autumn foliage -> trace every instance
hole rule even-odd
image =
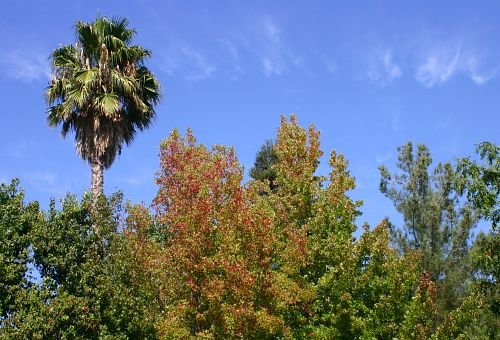
[[[280,262],[279,235],[274,232],[273,212],[259,196],[257,186],[242,187],[243,171],[237,160],[233,149],[217,146],[210,150],[198,144],[190,131],[182,138],[176,130],[161,144],[160,169],[157,175],[158,193],[153,204],[156,222],[165,226],[170,236],[161,252],[159,265],[165,270],[165,280],[162,284],[161,293],[168,306],[163,322],[158,326],[160,334],[167,337],[175,337],[191,335],[209,335],[217,337],[277,336],[290,333],[279,314],[290,303],[295,303],[298,298],[293,280],[281,276],[273,268]]]
[[[54,205],[45,217],[36,206],[25,207],[14,183],[9,187],[0,187],[0,208],[9,219],[0,220],[0,225],[14,225],[20,237],[11,239],[24,254],[19,267],[9,266],[11,253],[2,254],[2,270],[9,273],[7,285],[0,292],[5,302],[1,303],[0,336],[27,338],[96,338],[101,337],[183,339],[193,338],[236,339],[312,338],[317,339],[446,339],[475,334],[472,325],[484,315],[488,315],[485,325],[494,324],[493,303],[480,289],[471,291],[458,307],[439,319],[439,283],[421,266],[424,253],[415,248],[402,251],[393,245],[390,221],[384,220],[374,227],[355,225],[361,203],[352,200],[348,193],[356,187],[345,158],[333,150],[328,157],[329,175],[323,176],[317,172],[323,153],[320,146],[320,133],[313,125],[304,130],[293,117],[282,117],[273,148],[272,181],[265,176],[244,183],[244,171],[232,148],[218,145],[210,148],[198,143],[189,129],[184,137],[176,129],[160,144],[160,166],[156,176],[158,191],[150,207],[140,205],[128,206],[126,215],[122,217],[120,199],[103,197],[96,213],[90,214],[88,198],[81,203],[69,195],[59,212]],[[30,260],[41,270],[42,285],[32,284],[25,278]]]
[[[134,207],[129,217],[138,258],[143,258],[144,266],[157,279],[159,299],[163,311],[155,326],[159,336],[165,338],[207,337],[212,338],[356,338],[360,337],[383,338],[424,338],[431,335],[435,311],[435,285],[426,273],[419,272],[419,253],[413,251],[400,256],[390,245],[389,224],[385,221],[372,230],[366,225],[360,239],[353,238],[360,203],[352,201],[346,194],[356,186],[344,157],[332,150],[328,161],[331,170],[328,178],[316,174],[323,153],[320,148],[320,133],[312,126],[304,130],[293,115],[289,120],[282,118],[274,148],[277,160],[274,166],[273,188],[265,178],[243,184],[243,167],[238,163],[234,150],[223,146],[207,147],[198,143],[190,130],[182,137],[176,129],[160,145],[160,168],[157,175],[158,192],[152,204],[152,216],[144,208]],[[151,229],[162,237],[151,237]]]

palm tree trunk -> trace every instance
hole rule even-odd
[[[92,172],[91,177],[91,187],[92,201],[93,205],[98,201],[99,196],[103,194],[104,176],[104,161],[102,156],[95,155],[92,159],[91,164],[91,168]]]

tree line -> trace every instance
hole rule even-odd
[[[190,130],[183,137],[175,129],[161,145],[160,169],[156,177],[158,192],[151,206],[123,204],[122,195],[100,196],[96,204],[88,193],[80,200],[69,194],[58,209],[54,200],[47,211],[41,210],[36,202],[25,203],[17,180],[0,188],[1,229],[1,335],[8,338],[181,338],[198,337],[221,338],[363,338],[444,339],[460,337],[495,338],[498,327],[498,185],[499,147],[482,143],[478,149],[483,162],[469,158],[461,159],[455,166],[439,165],[430,173],[429,152],[414,152],[410,143],[399,149],[401,174],[393,175],[381,167],[381,191],[392,198],[404,217],[404,226],[395,226],[386,220],[374,227],[364,226],[361,236],[353,238],[361,204],[350,199],[347,194],[355,185],[344,157],[332,151],[329,158],[330,174],[326,178],[316,174],[321,154],[318,131],[313,127],[302,129],[293,115],[289,120],[283,117],[273,149],[273,182],[263,178],[243,183],[243,169],[231,148],[220,146],[209,148],[197,142]],[[491,222],[492,229],[471,240],[470,232],[480,216]],[[40,277],[29,277],[35,267]],[[254,174],[260,165],[258,156]]]
[[[403,216],[403,225],[395,225],[386,219],[375,226],[363,225],[360,237],[354,237],[362,205],[347,195],[356,186],[345,157],[332,150],[327,161],[331,169],[327,177],[316,173],[321,158],[320,133],[315,127],[301,128],[295,116],[282,117],[275,140],[266,142],[257,154],[250,181],[244,183],[244,171],[232,148],[218,145],[211,148],[197,142],[192,130],[183,135],[175,129],[160,145],[160,167],[155,178],[158,190],[150,206],[124,203],[123,194],[103,195],[103,169],[110,166],[122,147],[151,124],[160,95],[160,85],[143,63],[150,51],[131,44],[135,31],[129,28],[127,20],[102,18],[75,26],[78,44],[60,47],[52,55],[54,77],[46,91],[49,124],[75,134],[77,152],[92,165],[92,189],[80,199],[69,193],[58,205],[53,199],[47,211],[40,208],[38,202],[26,202],[18,180],[0,185],[0,338],[155,338],[217,338],[273,339],[277,338],[406,339],[497,338],[499,325],[498,248],[500,146],[490,143],[479,143],[476,156],[433,166],[430,150],[424,145],[405,144],[399,148],[396,174],[381,166],[380,190]],[[480,219],[487,222],[489,229],[473,238],[472,233]]]

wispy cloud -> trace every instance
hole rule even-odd
[[[157,30],[163,33],[166,38],[162,38],[163,50],[156,50],[155,54],[160,56],[157,66],[163,72],[171,76],[181,77],[188,81],[200,81],[222,75],[237,78],[244,74],[249,70],[256,67],[267,77],[284,75],[295,69],[302,69],[306,74],[310,74],[306,68],[304,56],[296,54],[291,47],[287,34],[286,26],[282,25],[276,18],[268,14],[256,13],[247,13],[237,18],[234,25],[226,26],[206,27],[201,41],[198,35],[193,35],[191,31],[179,31],[173,26],[166,25],[164,18],[152,13],[153,20],[157,20]]]
[[[332,60],[334,59],[323,55],[321,58],[324,64],[327,71],[331,74],[336,74],[338,70],[338,66],[335,60]]]
[[[270,18],[266,18],[262,26],[263,34],[263,41],[264,49],[263,54],[261,57],[261,61],[264,73],[268,77],[273,75],[280,76],[286,73],[288,68],[284,55],[281,37],[282,31]]]
[[[57,174],[51,172],[45,171],[34,171],[36,172],[26,173],[21,176],[23,182],[25,181],[30,185],[36,188],[41,191],[55,195],[63,195],[70,191],[70,185],[67,183],[62,183],[60,179]]]
[[[262,46],[258,52],[260,54],[260,58],[264,74],[268,77],[273,76],[282,76],[289,72],[291,67],[303,67],[303,59],[293,53],[285,43],[283,37],[284,31],[275,20],[267,16],[262,22],[261,31],[260,36],[257,37],[257,45]]]
[[[274,75],[278,76],[282,76],[287,70],[286,62],[285,64],[282,59],[276,57],[270,56],[264,56],[262,59],[262,64],[265,75],[269,77],[270,76]]]
[[[209,62],[205,56],[199,52],[189,47],[181,49],[182,55],[186,57],[188,62],[191,66],[191,70],[186,74],[186,79],[192,81],[196,81],[208,78],[216,71],[216,66]]]
[[[479,57],[475,55],[473,55],[468,58],[466,65],[467,72],[470,78],[478,85],[482,85],[489,81],[496,75],[497,71],[496,69],[491,70],[487,71],[483,70],[483,66],[481,65],[481,61]]]
[[[282,28],[278,27],[276,23],[268,17],[268,18],[265,19],[263,24],[264,32],[266,36],[269,41],[275,44],[281,44],[281,40]]]
[[[370,81],[376,83],[383,85],[386,85],[393,81],[402,76],[403,72],[401,66],[394,61],[392,48],[387,48],[378,50],[374,53],[374,57],[371,59],[367,73],[367,76]]]
[[[182,73],[187,81],[198,81],[206,79],[212,76],[216,70],[215,64],[211,63],[204,54],[184,42],[180,47],[168,50],[166,53],[160,69],[170,75],[174,75],[178,72]]]
[[[240,74],[244,73],[244,69],[241,63],[241,51],[239,47],[235,43],[228,39],[220,39],[219,41],[225,49],[225,52],[229,57],[231,68],[230,72],[232,77],[235,78]]]
[[[428,87],[431,87],[445,83],[457,72],[460,55],[460,45],[455,48],[443,48],[430,52],[423,63],[418,66],[415,75],[416,80]]]
[[[392,152],[388,152],[386,153],[381,155],[379,154],[376,155],[376,159],[375,159],[378,164],[384,163],[391,159],[392,155]]]
[[[469,78],[478,85],[482,85],[492,79],[496,74],[496,69],[490,70],[482,63],[482,58],[476,52],[471,49],[467,49],[458,44],[454,46],[447,46],[443,44],[444,46],[434,48],[428,52],[423,60],[416,68],[415,79],[425,86],[430,88],[436,86],[442,85],[449,81],[456,76],[461,75]]]
[[[26,51],[19,49],[11,50],[0,53],[0,63],[4,69],[4,71],[7,76],[20,81],[29,82],[48,79],[50,78],[50,68],[48,58],[48,54],[40,51]]]

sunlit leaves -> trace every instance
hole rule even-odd
[[[165,249],[156,254],[162,258],[155,265],[166,270],[165,281],[162,285],[162,293],[169,306],[164,321],[159,324],[159,332],[169,338],[185,334],[224,337],[247,337],[252,334],[267,336],[283,334],[288,332],[283,320],[277,313],[280,307],[278,291],[287,290],[289,282],[273,272],[273,260],[276,250],[276,237],[273,233],[271,212],[261,200],[256,191],[242,186],[243,172],[232,149],[215,145],[211,150],[197,143],[190,130],[184,138],[176,130],[161,145],[161,167],[157,179],[159,190],[155,200],[156,222],[166,226],[169,236]]]

